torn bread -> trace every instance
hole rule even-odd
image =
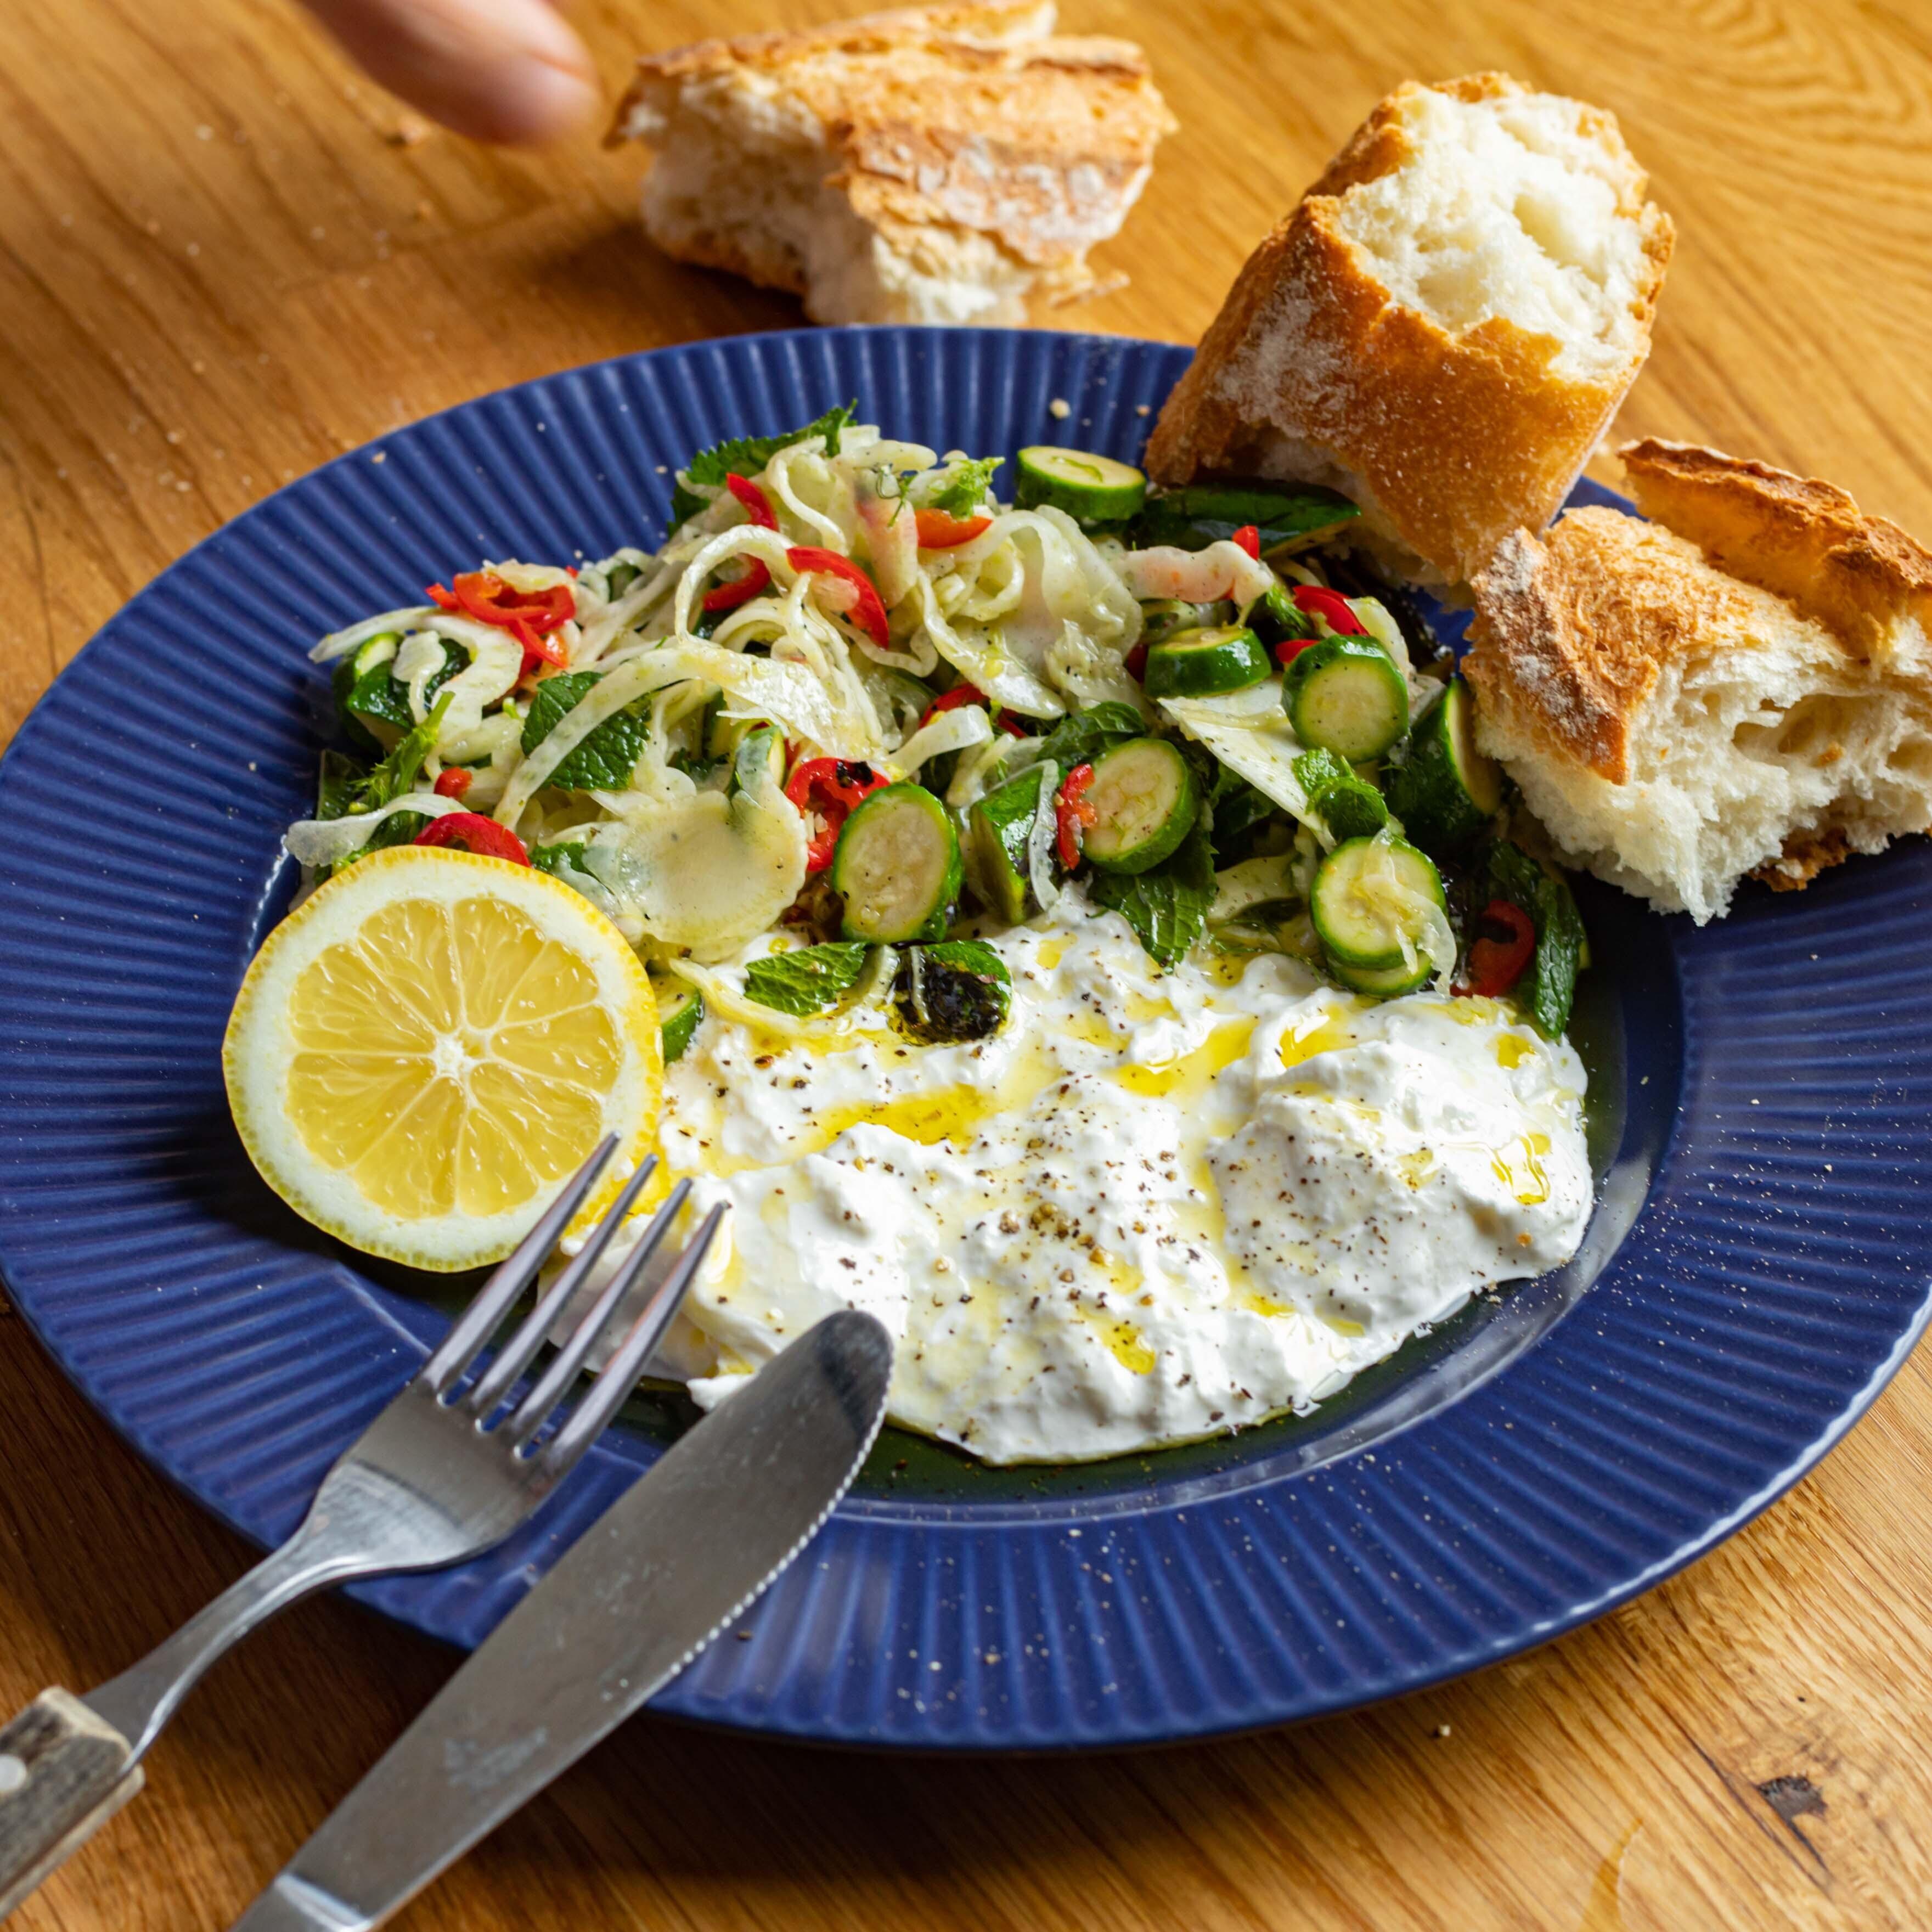
[[[1477,693],[1477,740],[1515,778],[1528,806],[1571,860],[1669,910],[1687,910],[1700,923],[1724,914],[1745,875],[1786,890],[1802,886],[1825,867],[1932,824],[1932,553],[1832,486],[1706,449],[1646,440],[1622,452],[1638,502],[1654,523],[1599,507],[1569,511],[1542,541],[1524,530],[1508,538],[1478,580],[1466,673]]]
[[[1541,530],[1561,504],[1643,364],[1674,232],[1610,114],[1567,98],[1534,92],[1505,75],[1484,73],[1430,86],[1408,82],[1381,103],[1295,208],[1251,256],[1161,416],[1146,454],[1150,473],[1169,484],[1220,474],[1318,483],[1342,490],[1363,507],[1362,538],[1398,573],[1435,584],[1466,582],[1514,529]]]
[[[665,252],[802,296],[808,314],[820,322],[1024,323],[1029,298],[1068,299],[1094,286],[1087,251],[1118,231],[1150,175],[1156,143],[1174,126],[1138,46],[1119,39],[1055,36],[1052,0],[903,9],[805,30],[705,42],[642,59],[609,138],[643,140],[656,151],[642,197],[645,229]]]

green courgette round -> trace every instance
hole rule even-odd
[[[1100,754],[1092,762],[1093,777],[1082,796],[1094,815],[1084,830],[1082,847],[1085,857],[1102,870],[1130,874],[1145,871],[1173,854],[1192,828],[1199,811],[1199,792],[1189,761],[1175,745],[1163,738],[1144,737],[1127,740]]]
[[[962,884],[963,871],[958,842],[950,817],[938,798],[916,784],[904,781],[868,795],[850,813],[841,830],[831,866],[831,884],[843,901],[842,933],[847,940],[896,944],[942,936]]]
[[[696,988],[682,982],[668,986],[657,982],[657,999],[663,1062],[668,1066],[679,1060],[687,1049],[706,1012],[703,997]]]
[[[1411,837],[1426,850],[1446,854],[1460,848],[1489,824],[1502,803],[1502,784],[1500,768],[1475,748],[1473,735],[1474,697],[1460,676],[1450,679],[1442,697],[1417,727],[1405,763],[1386,773],[1391,804]]]
[[[1138,468],[1096,453],[1051,446],[1033,446],[1018,452],[1015,498],[1020,508],[1056,507],[1084,523],[1113,522],[1130,517],[1139,510],[1146,496],[1147,477]]]
[[[1184,629],[1149,647],[1142,681],[1149,697],[1211,697],[1246,688],[1268,677],[1273,668],[1267,652],[1252,630],[1244,626],[1220,626]]]
[[[1418,990],[1429,981],[1434,970],[1432,962],[1420,954],[1413,970],[1399,964],[1392,968],[1368,969],[1351,968],[1330,958],[1330,969],[1340,982],[1351,990],[1369,996],[1382,998],[1396,997]]]
[[[1307,747],[1329,749],[1353,764],[1378,758],[1402,738],[1408,728],[1408,691],[1403,676],[1384,648],[1367,637],[1332,637],[1310,645],[1293,658],[1284,680],[1284,702],[1297,737]]]
[[[1412,957],[1419,953],[1424,934],[1422,917],[1414,910],[1414,901],[1422,898],[1446,908],[1442,881],[1432,860],[1406,841],[1365,837],[1346,840],[1322,859],[1312,885],[1310,906],[1311,920],[1332,963],[1356,970],[1385,971],[1403,967],[1405,938]]]

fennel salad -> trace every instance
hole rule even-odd
[[[545,870],[601,910],[642,956],[660,993],[669,1162],[739,1211],[658,1368],[718,1400],[818,1310],[872,1306],[902,1338],[894,1414],[996,1461],[1083,1457],[1216,1432],[1315,1401],[1475,1291],[1568,1258],[1588,1212],[1581,1066],[1562,1037],[1585,942],[1573,900],[1470,736],[1468,692],[1404,601],[1347,548],[1355,506],[1329,491],[1234,483],[1151,491],[1138,470],[1100,454],[1042,445],[1004,462],[893,439],[842,408],[796,431],[703,451],[679,473],[667,540],[578,565],[492,562],[322,640],[350,750],[325,753],[316,811],[285,835],[312,883],[401,842],[445,844]]]

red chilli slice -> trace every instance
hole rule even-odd
[[[748,567],[739,578],[719,584],[704,594],[700,605],[706,613],[717,614],[734,610],[762,593],[772,583],[771,572],[763,560],[754,557],[744,560]]]
[[[517,835],[493,819],[476,813],[458,812],[435,818],[412,842],[417,845],[452,848],[527,866],[531,863],[526,847]]]
[[[728,474],[724,482],[728,491],[745,511],[748,521],[755,526],[776,531],[779,525],[767,495],[759,485],[734,472]]]
[[[1496,998],[1508,992],[1520,979],[1534,955],[1537,942],[1534,924],[1527,914],[1512,902],[1499,898],[1491,901],[1481,915],[1484,922],[1505,928],[1510,935],[1506,941],[1480,936],[1469,948],[1469,982],[1456,988],[1457,992]]]
[[[1296,585],[1291,593],[1297,609],[1324,619],[1337,634],[1346,636],[1369,635],[1367,629],[1341,592],[1320,586]]]
[[[862,570],[850,560],[830,550],[817,547],[794,546],[787,550],[787,561],[795,572],[830,580],[833,594],[827,598],[820,592],[821,600],[838,614],[844,616],[881,650],[889,646],[887,614],[877,588]]]

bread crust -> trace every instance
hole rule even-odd
[[[1760,610],[1751,589],[1707,567],[1695,545],[1667,530],[1606,508],[1570,510],[1543,539],[1522,529],[1507,537],[1474,584],[1477,605],[1462,671],[1476,691],[1481,712],[1508,722],[1551,758],[1580,764],[1613,784],[1629,782],[1631,728],[1668,662],[1708,646],[1709,640],[1745,633]]]
[[[1636,303],[1640,352],[1610,380],[1592,381],[1557,374],[1551,367],[1562,345],[1497,316],[1453,334],[1420,310],[1394,302],[1340,226],[1340,198],[1350,188],[1396,171],[1413,152],[1405,110],[1428,88],[1410,81],[1381,103],[1288,216],[1252,255],[1161,415],[1146,454],[1150,472],[1167,484],[1256,471],[1272,435],[1313,448],[1364,505],[1366,520],[1428,567],[1417,574],[1452,583],[1468,580],[1513,528],[1541,528],[1556,511],[1640,368],[1675,234],[1667,216],[1642,197],[1643,179],[1609,114],[1575,103],[1580,128],[1628,161],[1636,187],[1644,270]],[[1486,72],[1442,83],[1436,91],[1468,102],[1531,92],[1506,75]]]
[[[944,260],[965,236],[989,237],[1007,257],[1032,269],[1040,292],[1063,298],[1091,285],[1085,250],[1115,232],[1147,179],[1156,142],[1177,124],[1153,82],[1142,50],[1125,40],[1054,35],[1052,0],[984,0],[984,4],[907,9],[861,16],[818,28],[709,40],[644,57],[606,140],[611,145],[634,137],[661,143],[677,114],[749,90],[810,122],[827,156],[826,185],[843,194],[853,212],[900,250]],[[678,255],[800,293],[806,293],[805,266],[781,249],[752,254],[729,233],[711,230],[657,238]]]
[[[1642,513],[1691,540],[1720,570],[1780,596],[1864,656],[1882,650],[1900,622],[1914,617],[1932,629],[1932,552],[1888,520],[1864,514],[1849,493],[1829,483],[1699,446],[1646,439],[1626,444],[1618,452]]]

